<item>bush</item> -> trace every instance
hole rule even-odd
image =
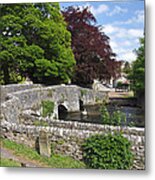
[[[83,147],[83,159],[85,163],[88,168],[101,169],[129,169],[132,167],[133,161],[133,155],[131,151],[131,143],[124,137],[119,133],[115,133],[114,135],[110,134],[103,136],[105,135],[95,135],[86,139],[86,140],[82,147]]]
[[[102,120],[103,124],[110,124],[110,115],[105,105],[106,104],[103,104],[100,109]]]
[[[119,126],[123,124],[121,123],[126,123],[126,117],[125,113],[122,112],[118,110],[116,111],[114,111],[111,118],[111,123],[112,125],[116,125]]]
[[[126,117],[125,113],[122,112],[118,110],[113,112],[111,115],[111,117],[108,111],[106,106],[104,105],[106,104],[102,104],[101,108],[100,109],[102,120],[103,124],[105,124],[117,126],[121,126],[122,124],[126,124]]]

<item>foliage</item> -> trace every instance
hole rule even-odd
[[[115,111],[110,115],[105,104],[103,103],[100,109],[102,120],[103,124],[113,125],[116,126],[120,126],[124,123],[126,123],[126,117],[125,113],[124,113],[120,111],[119,110]]]
[[[133,89],[135,93],[144,93],[145,89],[145,51],[144,46],[145,42],[144,38],[141,38],[140,41],[140,47],[136,51],[137,57],[136,61],[133,62],[131,72],[129,73],[129,77],[132,83],[132,89]]]
[[[131,66],[129,62],[127,60],[124,65],[123,71],[125,74],[129,74],[131,70]]]
[[[131,145],[129,141],[124,137],[120,134],[115,133],[114,135],[110,134],[106,135],[95,135],[88,138],[83,145],[83,151],[84,161],[86,165],[90,168],[99,169],[130,169],[133,163],[133,155],[131,151]]]
[[[42,101],[42,116],[44,117],[51,116],[54,110],[54,102],[50,101],[46,100],[48,101]]]
[[[49,158],[41,156],[34,150],[22,144],[18,144],[12,141],[6,139],[2,139],[2,147],[4,147],[13,151],[15,155],[25,159],[34,161],[38,162],[38,166],[39,164],[43,167],[61,168],[84,168],[85,166],[83,162],[75,160],[70,157],[57,154],[53,154],[52,157]]]
[[[0,161],[0,167],[21,167],[21,164],[13,160],[8,159],[4,158],[1,158]]]
[[[71,49],[71,36],[69,32],[66,28],[66,24],[60,12],[59,3],[30,3],[28,4],[1,4],[0,7],[0,62],[2,70],[0,74],[0,82],[4,84],[19,82],[23,78],[28,76],[33,82],[37,82],[47,84],[55,84],[63,82],[65,83],[68,82],[72,75],[73,71],[73,67],[75,63],[74,56]]]
[[[121,81],[118,81],[117,86],[117,88],[122,88],[123,84]]]
[[[113,125],[117,125],[118,126],[119,125],[120,126],[124,123],[126,123],[126,117],[125,113],[122,112],[118,110],[116,111],[114,111],[111,118],[111,124]]]
[[[102,119],[103,124],[111,124],[110,119],[110,115],[105,105],[106,104],[102,104],[101,109],[100,107],[100,111]]]
[[[120,67],[121,63],[115,60],[115,54],[113,53],[111,48],[109,44],[109,37],[105,34],[101,28],[95,25],[96,21],[95,17],[93,15],[90,11],[89,8],[84,8],[82,9],[78,7],[69,7],[62,12],[62,13],[68,26],[68,30],[71,32],[72,38],[72,48],[76,61],[75,73],[73,78],[73,82],[82,86],[87,86],[93,83],[93,79],[97,79],[101,80],[104,79],[108,79],[112,76],[116,77],[117,76],[119,75],[120,71]]]

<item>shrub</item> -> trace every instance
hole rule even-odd
[[[125,113],[122,112],[118,110],[116,111],[114,111],[111,118],[111,124],[114,125],[119,125],[119,127],[122,123],[126,123],[126,117]]]
[[[48,101],[42,101],[42,116],[45,117],[52,115],[54,108],[54,102],[50,101],[46,100]]]
[[[132,167],[133,161],[133,155],[131,151],[131,143],[124,137],[119,133],[115,133],[114,135],[110,134],[105,135],[96,135],[92,136],[87,139],[86,140],[82,147],[83,147],[83,159],[85,163],[88,168],[101,169],[129,169]]]
[[[102,120],[103,124],[110,124],[110,115],[105,105],[106,104],[103,104],[100,109]]]
[[[126,117],[125,113],[122,112],[118,110],[113,112],[111,116],[110,115],[108,111],[106,106],[104,105],[106,104],[102,104],[101,108],[100,109],[102,120],[103,124],[107,124],[116,126],[120,126],[123,122],[125,125],[126,121]]]

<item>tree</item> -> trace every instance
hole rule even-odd
[[[101,80],[106,79],[110,79],[112,75],[114,77],[118,75],[120,71],[120,67],[121,63],[116,61],[115,58],[115,54],[113,53],[111,48],[109,44],[109,37],[105,35],[105,33],[101,31],[101,28],[95,25],[96,21],[95,17],[93,15],[89,10],[88,8],[84,8],[81,10],[80,8],[76,7],[69,7],[63,11],[62,12],[63,15],[68,26],[67,27],[70,32],[71,32],[72,38],[72,49],[76,60],[76,64],[74,77],[73,80],[76,84],[83,85],[92,84],[93,80],[93,79],[97,79]]]
[[[127,60],[124,65],[123,71],[124,73],[129,74],[131,70],[131,67],[129,62]]]
[[[137,55],[137,57],[136,61],[133,62],[132,67],[131,74],[130,72],[129,77],[132,82],[132,87],[135,93],[135,94],[139,95],[137,94],[143,94],[144,96],[145,88],[145,56],[144,45],[145,41],[144,38],[141,38],[140,41],[140,47],[135,51]]]
[[[60,12],[59,3],[41,3],[37,4],[0,4],[0,62],[2,71],[0,75],[1,77],[1,83],[7,84],[9,83],[18,82],[19,78],[28,76],[32,81],[47,84],[55,84],[64,82],[68,82],[71,77],[73,73],[73,68],[75,63],[74,56],[71,49],[71,34],[67,31],[66,24]]]

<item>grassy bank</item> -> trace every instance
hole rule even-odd
[[[21,164],[20,163],[9,159],[3,158],[1,158],[1,164],[0,162],[1,167],[21,167]]]
[[[50,158],[44,157],[38,154],[37,151],[34,150],[22,144],[18,144],[14,142],[7,139],[1,139],[1,143],[3,148],[10,150],[15,156],[19,157],[28,161],[32,161],[32,162],[37,164],[41,167],[61,168],[85,168],[85,166],[83,162],[75,160],[74,159],[70,157],[57,154],[52,154]],[[6,164],[9,165],[9,163],[7,164],[6,160],[3,160],[2,158],[1,166],[6,166]],[[10,166],[12,165],[10,162]]]

